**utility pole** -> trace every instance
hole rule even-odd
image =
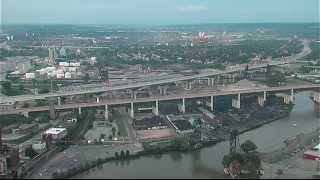
[[[232,153],[237,152],[237,148],[239,141],[238,131],[236,130],[232,130],[230,134],[229,144],[230,144],[229,150],[231,154]]]

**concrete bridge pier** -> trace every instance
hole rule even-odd
[[[49,101],[49,115],[51,119],[55,119],[55,113],[54,102],[50,100]]]
[[[82,113],[82,108],[80,107],[79,106],[78,111],[79,115],[83,114]]]
[[[61,97],[59,97],[57,98],[58,102],[59,107],[61,104]]]
[[[266,99],[266,92],[265,90],[263,96],[258,96],[258,104],[263,107],[265,105]]]
[[[192,82],[184,82],[183,87],[184,85],[184,89],[189,90],[193,89],[192,88]]]
[[[109,118],[109,116],[108,105],[105,105],[105,110],[104,115],[106,120],[110,119]]]
[[[313,92],[313,101],[316,103],[320,104],[320,92]]]
[[[168,86],[159,86],[158,89],[159,89],[160,95],[166,95],[167,93]]]
[[[96,98],[96,102],[99,103],[100,101],[100,97],[98,95]]]
[[[38,92],[38,88],[35,88],[34,90],[34,94],[37,95],[38,95],[39,91]]]
[[[211,99],[210,106],[211,111],[214,111],[214,97],[212,96],[209,98]]]
[[[232,98],[232,107],[237,108],[235,109],[240,109],[241,107],[241,97],[240,93],[239,93],[236,98]]]
[[[284,95],[283,99],[285,104],[290,104],[291,102],[291,96],[289,95]]]
[[[133,120],[134,116],[134,105],[132,101],[131,103],[131,107],[129,111],[129,115]]]
[[[215,84],[215,78],[208,78],[207,81],[208,81],[208,85],[209,87],[213,87]]]
[[[185,111],[185,98],[182,99],[182,104],[178,104],[178,111],[183,113],[184,115]]]
[[[295,89],[291,88],[290,99],[290,100],[293,104],[295,99],[294,94],[294,90]]]
[[[27,118],[29,118],[29,112],[24,112],[21,114]]]
[[[130,93],[131,99],[136,99],[137,97],[137,91],[135,91],[131,89],[129,89],[128,92]]]
[[[313,92],[313,96],[312,96],[314,103],[314,111],[316,115],[320,116],[320,92]]]
[[[158,103],[159,103],[157,99],[155,102],[155,106],[152,107],[153,114],[157,116],[159,116],[159,107]]]

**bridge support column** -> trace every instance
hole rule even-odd
[[[211,99],[210,105],[211,111],[214,111],[214,97],[213,96],[210,97]]]
[[[294,89],[292,87],[291,91],[290,98],[291,103],[294,103],[294,98],[295,100],[294,95]]]
[[[132,118],[134,118],[134,105],[132,101],[131,103],[131,107],[129,112],[129,116]]]
[[[78,111],[79,115],[83,114],[82,113],[82,108],[80,107],[79,106]]]
[[[21,114],[27,118],[29,118],[29,112],[24,112]]]
[[[159,94],[162,95],[163,93],[163,89],[160,85],[158,89],[159,89]]]
[[[53,119],[51,120],[55,119],[55,113],[54,102],[50,100],[49,101],[49,113],[50,119]]]
[[[314,92],[313,95],[313,101],[316,103],[320,104],[320,92]]]
[[[314,103],[314,111],[317,116],[320,116],[320,92],[314,92],[313,94],[313,98],[312,96]]]
[[[34,94],[37,95],[38,95],[38,91],[39,93],[38,88],[35,88],[34,90]]]
[[[185,111],[185,98],[182,99],[182,104],[178,104],[178,111],[182,112],[184,115]]]
[[[163,95],[167,95],[167,92],[168,86],[165,86],[163,89]]]
[[[158,89],[159,89],[160,95],[166,95],[168,87],[169,86],[159,86]]]
[[[96,102],[99,103],[100,101],[100,97],[98,95],[96,98]]]
[[[241,107],[241,97],[240,92],[237,97],[238,98],[232,98],[232,107],[237,108],[235,109],[240,109]]]
[[[136,99],[137,95],[137,92],[131,89],[129,89],[128,92],[130,93],[131,97],[131,99]]]
[[[211,86],[214,87],[215,83],[215,78],[211,78]]]
[[[192,83],[193,85],[192,81],[190,82],[188,82],[187,85],[187,89],[191,90],[192,88]]]
[[[284,103],[286,104],[290,104],[291,102],[291,96],[290,95],[286,95],[282,98],[284,98]]]
[[[109,116],[108,105],[105,105],[105,110],[104,115],[106,120],[110,119],[109,118]]]
[[[265,90],[263,96],[258,96],[258,103],[260,106],[264,106],[266,101],[266,92]]]
[[[60,107],[61,103],[61,97],[56,98],[58,99],[58,104]]]
[[[155,107],[152,108],[154,115],[159,116],[159,108],[158,103],[159,103],[157,99],[155,102]]]

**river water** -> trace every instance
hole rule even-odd
[[[223,142],[214,146],[208,147],[197,151],[185,153],[171,153],[160,155],[153,155],[141,157],[135,160],[119,161],[107,163],[102,166],[83,173],[77,176],[77,178],[143,178],[141,179],[151,178],[218,178],[223,168],[221,162],[224,155],[228,153],[229,149],[229,145],[228,142]],[[291,113],[288,117],[280,119],[256,129],[240,135],[240,143],[248,139],[252,140],[258,147],[258,151],[263,152],[269,152],[280,148],[284,146],[283,141],[288,138],[297,136],[300,132],[307,133],[315,130],[320,126],[319,119],[314,112],[314,105],[310,98],[309,99],[310,92],[301,92],[296,95],[295,105]]]

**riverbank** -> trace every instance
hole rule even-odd
[[[189,152],[171,152],[155,155],[145,155],[134,160],[109,162],[104,164],[100,167],[94,168],[88,171],[83,172],[73,178],[85,179],[90,178],[98,179],[102,178],[106,179],[121,178],[130,178],[145,179],[155,177],[167,179],[167,178],[178,179],[189,179],[193,178],[200,179],[211,179],[220,178],[216,172],[223,172],[223,166],[221,163],[224,155],[229,152],[229,145],[228,141],[224,141],[209,147],[198,150],[194,150]],[[300,133],[308,133],[314,131],[319,125],[319,119],[314,115],[313,102],[309,100],[309,92],[304,92],[296,94],[295,104],[289,116],[273,121],[258,128],[239,135],[240,144],[246,140],[252,140],[258,147],[258,151],[265,152],[270,152],[283,147],[284,145],[283,141],[290,137],[294,137]],[[296,170],[289,168],[285,174],[288,175],[289,171]],[[265,120],[262,116],[258,121]],[[265,167],[265,175],[268,174]],[[270,166],[273,168],[274,164]]]
[[[130,160],[133,159],[139,159],[140,157],[154,155],[160,155],[168,153],[186,153],[198,150],[204,148],[213,146],[221,142],[228,140],[227,138],[220,138],[213,141],[202,141],[197,143],[191,144],[185,144],[183,143],[177,146],[176,143],[171,143],[173,142],[168,140],[163,142],[153,142],[154,146],[149,143],[144,144],[144,150],[137,154],[131,155],[124,157],[114,157],[103,159],[98,159],[94,160],[90,163],[88,163],[92,165],[83,166],[79,166],[79,169],[70,168],[69,172],[66,172],[61,175],[68,175],[64,176],[59,175],[60,179],[61,178],[75,177],[79,172],[82,173],[98,166],[100,166],[105,163],[110,163],[114,161],[122,161],[126,159]],[[239,131],[239,135],[244,133],[255,129],[260,127],[264,125],[285,117],[289,115],[292,109],[293,105],[290,105],[288,109],[277,115],[272,118],[267,119],[255,122],[257,123],[253,127],[252,125]],[[230,178],[224,175],[222,171],[216,171],[221,178]],[[78,170],[82,168],[82,171]]]
[[[228,140],[229,131],[225,130],[223,136],[219,138],[215,138],[214,140],[201,141],[196,136],[191,144],[189,140],[183,140],[177,147],[177,142],[173,142],[176,140],[166,140],[143,143],[143,150],[137,154],[130,152],[130,154],[124,157],[116,157],[115,152],[120,154],[121,150],[126,151],[127,147],[102,145],[82,146],[84,145],[72,146],[63,152],[59,153],[40,169],[33,174],[32,178],[52,178],[53,173],[55,177],[64,178],[73,177],[80,173],[85,172],[91,169],[106,163],[109,164],[113,162],[130,160],[131,159],[139,159],[143,157],[149,157],[153,155],[158,155],[174,153],[188,153],[208,147],[211,147],[217,144]],[[248,124],[238,123],[242,126],[239,128],[239,135],[255,129],[289,115],[293,105],[289,108],[282,108],[284,109],[278,113],[274,114],[272,118],[257,120],[253,119]],[[290,106],[282,106],[286,107]]]
[[[317,161],[313,160],[304,159],[303,154],[306,150],[311,148],[315,146],[315,145],[319,143],[319,127],[316,131],[309,133],[300,133],[294,138],[289,139],[285,140],[285,147],[271,152],[263,153],[258,153],[262,160],[262,166],[264,170],[264,175],[261,177],[267,179],[271,178],[282,179],[282,178],[289,179],[309,179],[313,178],[313,176],[317,174],[317,165],[318,167]]]
[[[285,159],[287,159],[295,154],[299,152],[303,152],[319,142],[319,129],[317,129],[317,130],[311,133],[301,133],[295,137],[284,141],[285,145],[285,147],[281,148],[281,149],[270,152],[264,153],[260,153],[259,155],[264,162],[271,163],[277,163]]]

